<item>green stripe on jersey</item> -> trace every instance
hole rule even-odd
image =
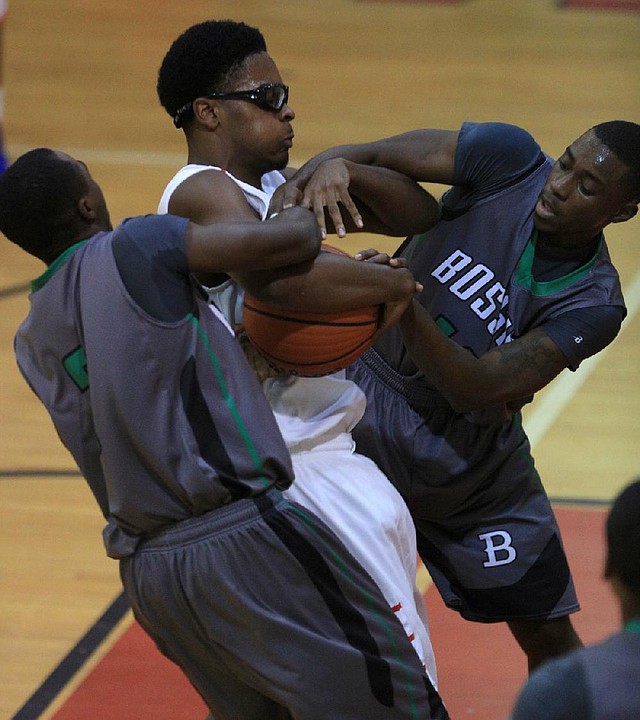
[[[243,439],[250,456],[258,469],[262,469],[262,460],[244,424],[226,384],[220,365],[211,346],[209,339],[198,320],[191,312],[187,317],[195,327],[197,332],[205,347],[215,373],[224,398],[236,422],[236,425]],[[270,484],[263,475],[260,479],[266,488]]]

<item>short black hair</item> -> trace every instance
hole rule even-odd
[[[607,544],[607,556],[605,570],[605,577],[610,578],[615,578],[634,591],[640,591],[640,477],[625,487],[617,497],[609,513],[606,526]]]
[[[74,164],[59,156],[54,150],[47,148],[36,148],[24,154],[14,161],[0,177],[0,229],[7,238],[31,254],[46,262],[50,261],[52,249],[65,242],[75,230],[78,221],[77,204],[89,188],[87,181]]]
[[[625,180],[635,200],[640,202],[640,125],[633,122],[618,120],[600,123],[592,128],[597,138],[613,152],[619,160],[627,166],[628,170]]]
[[[175,127],[180,127],[193,116],[189,105],[197,98],[212,93],[226,90],[224,84],[243,64],[250,55],[267,51],[266,43],[260,31],[241,22],[224,20],[220,21],[206,21],[190,27],[174,41],[162,62],[158,74],[157,91],[160,102],[167,112],[174,120]]]

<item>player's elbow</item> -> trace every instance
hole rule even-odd
[[[322,245],[322,239],[320,233],[307,233],[294,248],[291,259],[289,264],[294,265],[313,261],[319,253]]]
[[[441,391],[455,412],[459,414],[465,414],[487,410],[505,403],[507,399],[499,388],[492,388],[484,382],[478,381],[472,377],[460,378]]]
[[[423,190],[423,194],[421,202],[417,203],[410,214],[407,215],[406,224],[404,234],[410,235],[423,233],[432,228],[441,218],[441,207],[437,200],[427,192]]]

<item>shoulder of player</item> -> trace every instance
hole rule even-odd
[[[464,123],[460,131],[456,153],[455,184],[471,187],[483,188],[483,193],[494,193],[506,186],[513,185],[544,163],[546,157],[538,144],[528,132],[517,126],[504,123],[490,122],[488,123]]]
[[[241,193],[237,184],[228,174],[221,170],[214,168],[210,168],[192,174],[176,187],[171,198],[171,205],[175,202],[184,200],[200,194],[209,194],[214,193],[223,195]]]
[[[548,718],[589,717],[589,694],[582,664],[577,653],[571,653],[562,657],[553,659],[532,673],[519,694],[511,720],[525,720],[544,717]],[[544,713],[539,712],[544,707]]]
[[[475,154],[480,153],[486,155],[498,155],[508,158],[509,164],[514,167],[520,164],[528,164],[543,157],[542,151],[538,143],[529,132],[519,126],[497,122],[489,122],[485,123],[465,123],[462,128],[458,142],[473,148]]]
[[[169,211],[173,214],[188,218],[199,223],[205,223],[223,219],[248,219],[254,216],[241,189],[234,180],[222,171],[213,169],[204,170],[189,177],[176,188],[171,197],[169,204]]]
[[[458,137],[458,142],[471,140],[475,143],[483,143],[489,146],[512,146],[517,147],[522,145],[529,146],[534,145],[539,148],[538,144],[531,134],[526,130],[518,126],[512,124],[500,122],[465,122],[462,127]]]

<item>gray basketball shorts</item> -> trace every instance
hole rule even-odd
[[[431,391],[415,392],[372,350],[348,369],[348,375],[367,394],[367,412],[353,432],[358,451],[372,458],[400,491],[412,514],[418,534],[418,551],[446,604],[470,621],[487,622],[561,617],[580,610],[556,519],[533,462],[519,414],[504,425],[482,424],[472,417],[455,413],[441,395]]]
[[[286,500],[275,489],[257,497],[236,501],[224,507],[177,524],[140,544],[134,555],[121,561],[121,576],[136,618],[164,654],[181,667],[217,720],[271,720],[291,716],[304,720],[371,718],[375,719],[448,718],[446,710],[428,679],[401,623],[397,620],[378,588],[332,532],[308,510]]]

